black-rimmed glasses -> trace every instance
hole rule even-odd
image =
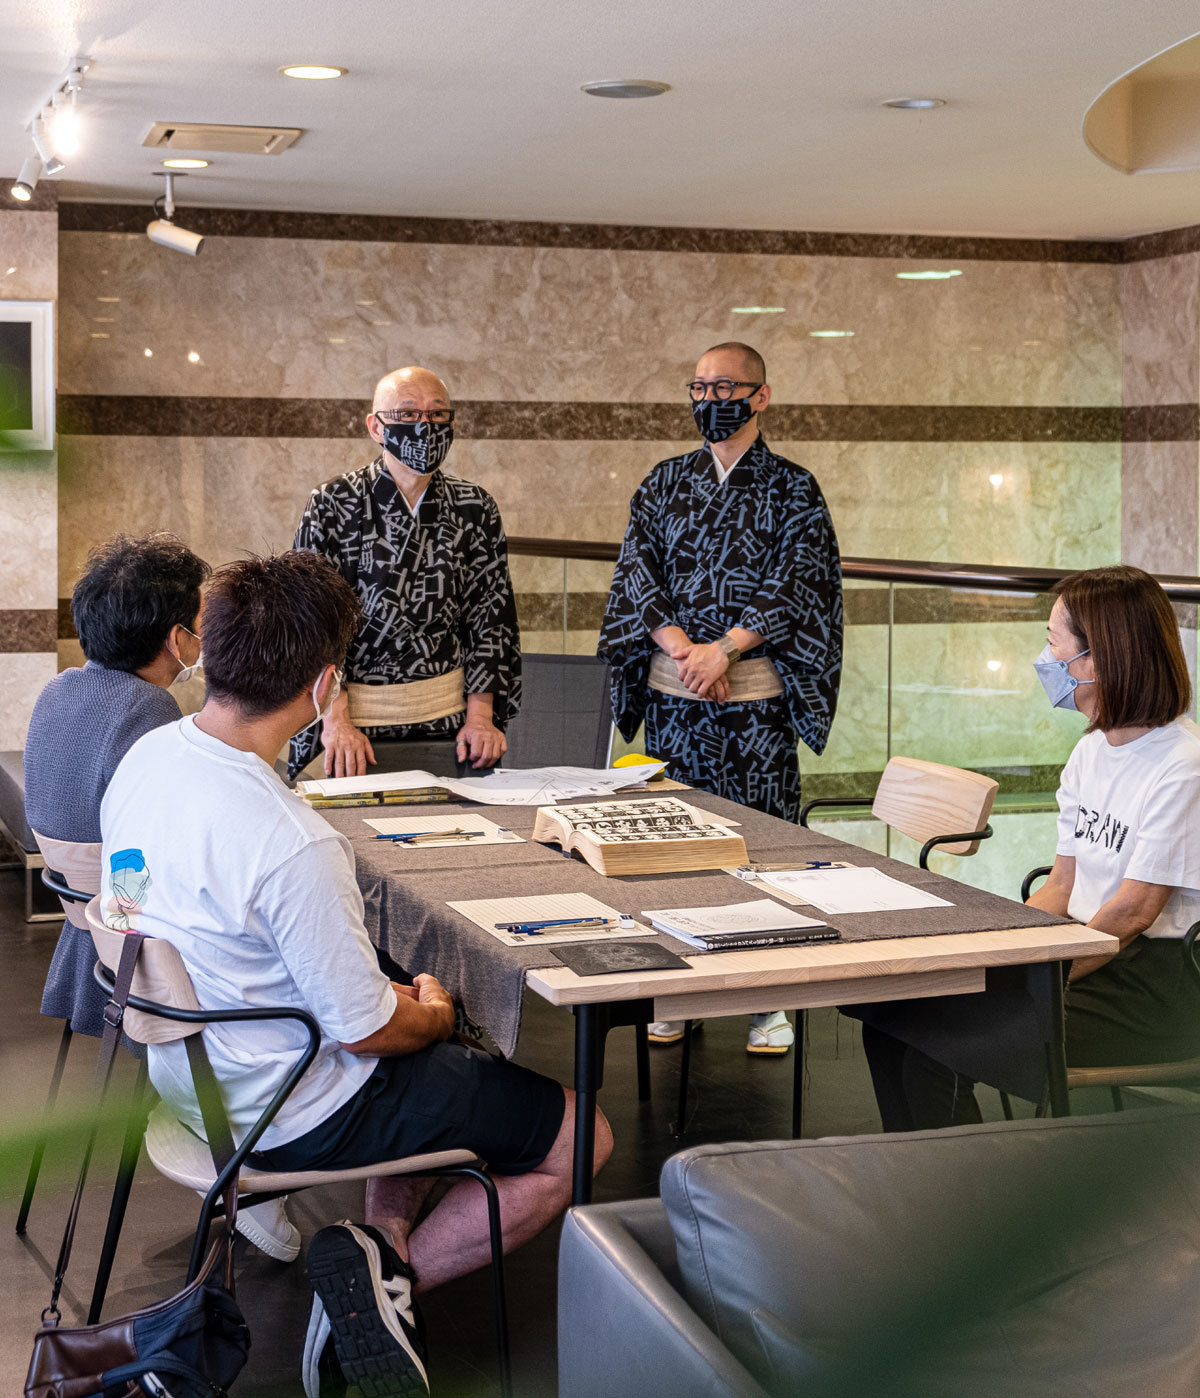
[[[733,396],[734,390],[738,387],[746,387],[754,391],[763,387],[763,383],[754,383],[746,381],[735,381],[727,379],[719,379],[711,381],[704,381],[696,379],[685,385],[693,402],[700,402],[705,400],[710,389],[717,401],[729,401]]]
[[[422,421],[432,424],[443,425],[451,424],[456,416],[453,409],[416,410],[412,409],[384,410],[374,412],[375,416],[386,423],[395,423],[412,424]]]

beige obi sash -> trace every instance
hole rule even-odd
[[[766,656],[737,661],[731,665],[725,676],[729,684],[729,702],[743,702],[778,697],[783,693],[783,685],[774,663]],[[699,696],[684,686],[679,679],[677,664],[660,651],[651,656],[649,686],[655,690],[676,697],[700,700]]]
[[[386,726],[402,726],[425,723],[460,713],[465,709],[464,672],[461,667],[443,675],[402,684],[368,684],[347,683],[345,687],[348,695],[350,721],[359,727]]]
[[[96,843],[66,842],[52,839],[34,831],[35,840],[47,866],[62,876],[69,887],[80,893],[99,894],[102,884],[102,844]],[[68,921],[81,930],[89,930],[84,905],[60,899]]]

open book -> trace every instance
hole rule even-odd
[[[672,872],[720,868],[747,858],[743,838],[676,797],[653,799],[538,808],[532,837],[535,841],[560,844],[566,852],[578,852],[599,874],[608,875]]]

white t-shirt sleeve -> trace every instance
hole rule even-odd
[[[1190,765],[1177,767],[1151,786],[1146,794],[1131,856],[1124,872],[1124,878],[1178,888],[1200,890],[1200,768]]]
[[[1078,783],[1082,740],[1072,751],[1060,775],[1060,784],[1056,794],[1058,809],[1056,855],[1074,857],[1076,850],[1075,834],[1080,801]]]
[[[344,1043],[354,1043],[374,1033],[389,1021],[396,1007],[395,993],[380,967],[364,926],[363,904],[348,852],[338,836],[308,844],[275,870],[261,884],[254,903],[268,935],[273,938],[281,958],[325,1035]]]

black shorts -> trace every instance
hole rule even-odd
[[[316,1128],[283,1145],[251,1154],[255,1168],[279,1171],[344,1169],[435,1151],[466,1149],[477,1153],[497,1175],[519,1175],[534,1169],[545,1159],[560,1130],[566,1105],[561,1084],[525,1068],[454,1042],[443,1042],[404,1057],[380,1059],[370,1077],[352,1097]]]

